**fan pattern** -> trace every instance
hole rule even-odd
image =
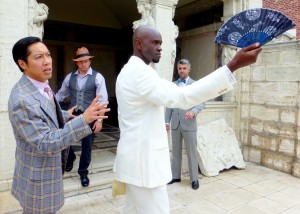
[[[230,18],[227,22],[222,25],[217,34],[215,39],[215,43],[236,46],[242,48],[248,46],[257,42],[259,42],[261,46],[265,44],[271,40],[275,37],[281,34],[295,26],[294,22],[284,14],[279,11],[267,8],[257,8],[243,11]]]

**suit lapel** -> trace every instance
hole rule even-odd
[[[193,80],[189,77],[186,85],[191,85],[193,82]]]
[[[53,122],[58,129],[59,127],[58,120],[53,107],[53,103],[52,103],[43,95],[40,92],[31,82],[24,74],[22,78],[21,79],[21,83],[24,85],[22,86],[24,90],[28,90],[29,93],[26,94],[31,94],[33,98],[39,101],[41,109],[46,113]]]
[[[63,128],[63,127],[65,123],[62,113],[62,110],[61,110],[59,102],[58,102],[55,97],[54,95],[54,100],[56,108],[56,113],[58,122],[59,128]]]

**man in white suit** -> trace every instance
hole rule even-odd
[[[124,213],[161,214],[169,213],[169,203],[167,189],[166,185],[172,178],[167,134],[165,130],[164,111],[164,107],[186,109],[218,96],[232,89],[235,81],[234,76],[230,73],[237,69],[255,62],[261,49],[258,44],[250,46],[239,51],[233,59],[226,65],[218,69],[206,77],[188,86],[181,88],[170,82],[159,77],[155,70],[149,65],[151,62],[158,63],[161,56],[161,47],[162,41],[161,34],[153,28],[148,26],[140,26],[135,31],[133,37],[133,55],[128,62],[123,68],[118,76],[116,86],[116,93],[118,104],[118,116],[121,136],[118,144],[116,160],[114,170],[116,174],[115,179],[120,181],[126,183],[126,204],[124,208]]]

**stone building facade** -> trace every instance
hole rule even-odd
[[[245,160],[264,165],[300,177],[300,162],[299,125],[300,121],[299,104],[299,72],[300,60],[299,56],[300,46],[298,39],[293,41],[278,42],[264,46],[263,51],[256,64],[240,70],[236,73],[238,82],[233,92],[226,94],[222,101],[212,101],[207,103],[206,108],[198,119],[199,129],[201,124],[221,118],[225,118],[228,124],[234,129],[244,155]],[[177,46],[180,45],[181,57],[190,58],[193,66],[193,78],[199,78],[207,74],[222,64],[226,63],[226,57],[234,54],[236,50],[228,47],[217,47],[212,41],[221,24],[235,14],[245,9],[263,7],[264,0],[250,0],[190,1],[193,7],[186,5],[178,8],[179,0],[137,0],[138,3],[147,3],[151,5],[151,23],[161,32],[164,39],[162,60],[156,67],[162,77],[171,81],[173,74],[173,64],[178,55],[174,41],[178,35]],[[15,142],[8,117],[7,108],[8,96],[13,85],[20,78],[21,74],[11,57],[11,48],[18,39],[29,35],[29,9],[31,0],[0,0],[0,191],[10,189],[14,166],[14,160]],[[203,9],[213,1],[222,6],[222,21],[191,29],[186,28],[182,29],[184,17],[175,15],[193,15],[193,8],[202,2]],[[47,44],[56,57],[60,54],[59,50],[63,47],[63,63],[71,59],[76,44],[51,40]],[[89,44],[91,48],[103,62],[116,64],[108,60],[117,55],[115,49]],[[109,81],[113,81],[117,73],[114,74]],[[66,73],[57,73],[53,75],[66,75]],[[176,32],[177,28],[173,21],[178,25],[179,32]],[[49,17],[51,17],[51,7],[49,7]],[[113,84],[110,90],[113,95]],[[132,22],[139,21],[137,17]],[[223,56],[216,56],[221,52]],[[69,64],[64,65],[69,68]]]
[[[300,44],[298,39],[293,41],[278,43],[275,41],[270,44],[263,47],[263,51],[257,63],[250,67],[250,72],[244,71],[241,75],[240,108],[240,141],[243,149],[244,159],[259,164],[300,177],[300,169],[299,118],[299,100],[300,60],[299,56],[300,50]],[[300,2],[291,0],[275,0],[263,0],[263,6],[279,10],[286,14],[296,23],[297,37],[299,40],[300,12]]]

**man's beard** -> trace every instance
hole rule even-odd
[[[159,61],[159,59],[152,59],[153,64],[154,63],[158,63]]]

